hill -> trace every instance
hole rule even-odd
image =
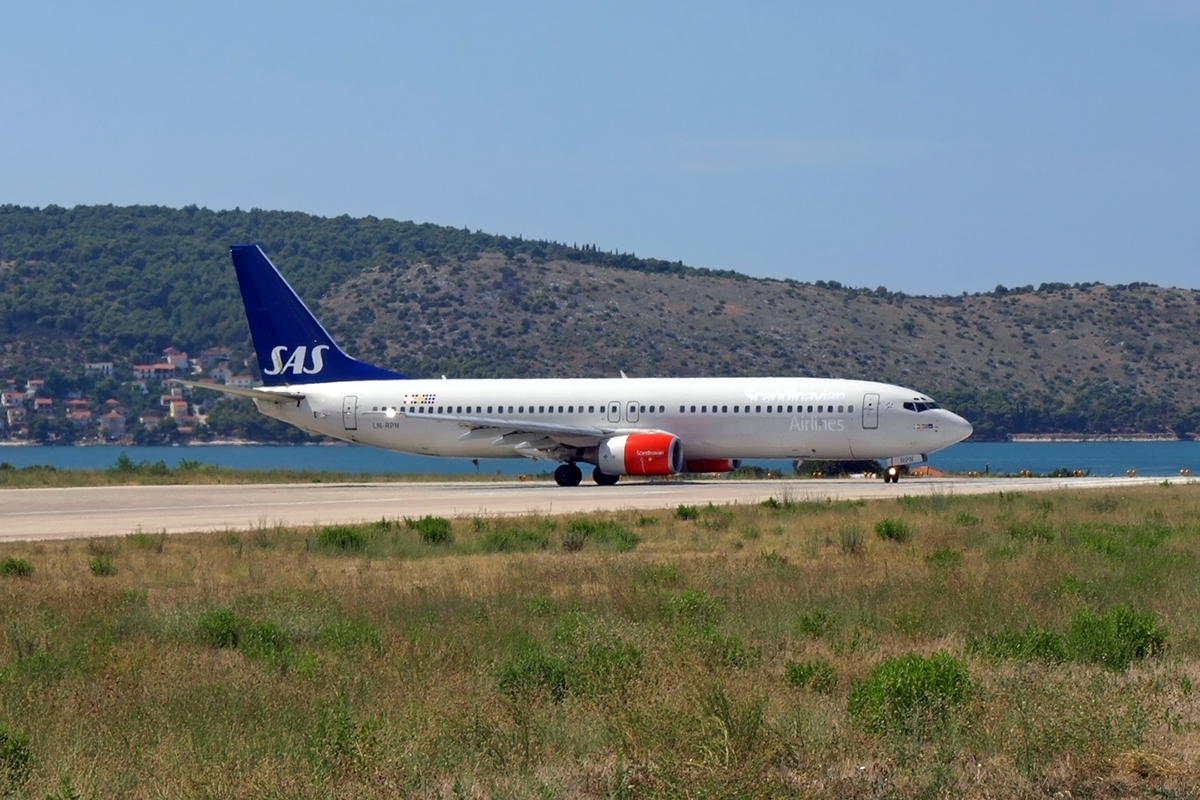
[[[229,346],[237,359],[253,357],[226,246],[237,241],[258,241],[350,353],[408,374],[464,377],[642,375],[808,375],[880,379],[924,390],[974,421],[981,436],[1045,432],[1144,433],[1200,430],[1197,365],[1200,361],[1200,292],[1135,283],[1124,286],[1046,284],[981,294],[922,297],[842,286],[835,281],[779,281],[690,268],[680,263],[432,225],[371,218],[324,218],[292,212],[93,206],[70,209],[0,206],[0,338],[5,376],[52,368],[69,374],[87,360],[113,360],[119,368],[157,357],[169,344],[194,352],[210,346]]]

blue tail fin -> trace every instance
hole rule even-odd
[[[355,360],[344,353],[257,245],[235,245],[230,248],[264,383],[269,386],[293,385],[358,380],[402,379],[406,376]]]

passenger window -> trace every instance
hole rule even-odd
[[[488,406],[487,409],[487,413],[489,413],[489,414],[493,413],[493,406]]]
[[[519,413],[524,413],[524,406],[519,406]]]
[[[589,406],[588,409],[588,413],[594,413],[594,406]]]
[[[823,413],[824,410],[823,407],[824,406],[818,405],[817,409],[817,413]]]
[[[852,405],[850,405],[846,408],[848,408],[848,413],[853,413],[854,411],[854,406]]]
[[[724,413],[728,413],[728,406],[722,406],[722,412]]]
[[[838,408],[838,413],[843,413],[843,406],[839,405]]]
[[[702,406],[701,409],[702,413],[706,413],[707,411],[707,406]]]
[[[639,413],[646,413],[646,407],[644,406],[640,406],[639,411]]]

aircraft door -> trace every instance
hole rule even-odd
[[[618,423],[620,420],[621,407],[620,403],[616,401],[608,402],[608,421],[611,423]]]
[[[864,429],[878,429],[878,417],[879,395],[875,393],[868,393],[864,395],[862,407],[862,421]]]
[[[630,423],[636,423],[639,419],[639,407],[637,402],[633,401],[628,403],[627,410],[626,421]]]
[[[344,429],[347,431],[353,431],[357,430],[357,396],[344,396],[343,409],[343,415]]]

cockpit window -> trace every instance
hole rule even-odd
[[[937,403],[930,401],[920,401],[916,402],[903,402],[903,408],[907,410],[919,412],[940,408]]]

